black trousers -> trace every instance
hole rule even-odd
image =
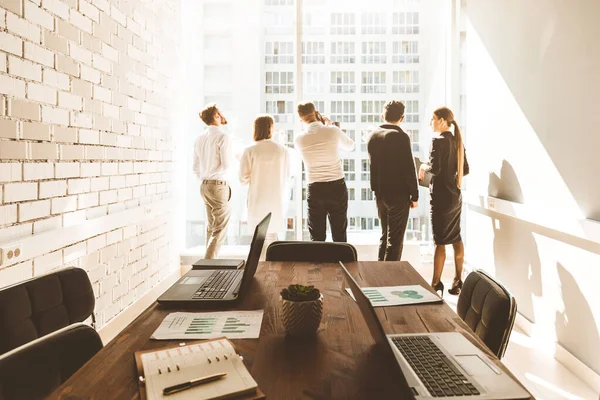
[[[344,178],[335,181],[325,182],[316,182],[308,185],[307,201],[308,207],[308,228],[310,235],[312,241],[325,241],[326,237],[326,219],[329,218],[332,234],[332,238],[334,242],[347,242],[347,220],[348,198],[348,192]]]
[[[411,201],[407,198],[395,199],[387,199],[383,196],[376,196],[376,203],[379,217],[381,222],[382,234],[380,242],[378,257],[378,261],[400,261],[402,253],[404,237],[406,231]]]

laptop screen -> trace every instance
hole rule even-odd
[[[262,221],[256,226],[245,267],[240,289],[240,293],[244,293],[245,287],[249,285],[255,274],[264,243],[267,233],[271,217],[271,213],[268,213]]]
[[[386,336],[382,326],[370,301],[341,261],[339,262],[346,277],[347,283],[349,286],[359,307],[360,311],[363,316],[371,334],[377,344],[379,344],[387,342]]]

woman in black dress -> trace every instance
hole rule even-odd
[[[464,248],[460,232],[460,225],[462,202],[461,190],[462,178],[470,172],[459,127],[451,110],[444,106],[435,110],[432,117],[431,124],[433,131],[441,135],[433,139],[429,165],[422,163],[419,174],[421,180],[427,171],[433,175],[430,183],[431,211],[432,230],[435,244],[434,269],[432,284],[434,290],[443,292],[444,284],[440,281],[446,257],[445,245],[451,244],[454,250],[455,268],[455,277],[451,288],[448,292],[454,295],[458,295],[462,287],[462,273],[464,258]],[[450,131],[451,124],[454,128],[454,135]]]

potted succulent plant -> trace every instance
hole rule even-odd
[[[323,311],[323,296],[318,289],[313,286],[309,286],[294,284],[287,287],[282,290],[280,300],[281,304],[283,325],[287,334],[295,336],[314,334],[319,327]]]

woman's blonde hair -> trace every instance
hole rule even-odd
[[[457,173],[456,182],[459,189],[461,188],[464,171],[464,145],[462,135],[459,127],[456,121],[455,121],[453,112],[449,108],[445,107],[441,107],[433,111],[437,118],[444,119],[448,125],[453,125],[457,148],[456,150],[457,152],[456,156],[457,160]]]
[[[271,129],[274,124],[273,118],[269,115],[261,115],[256,118],[254,122],[254,132],[253,137],[256,142],[267,139],[271,139],[272,135]]]

